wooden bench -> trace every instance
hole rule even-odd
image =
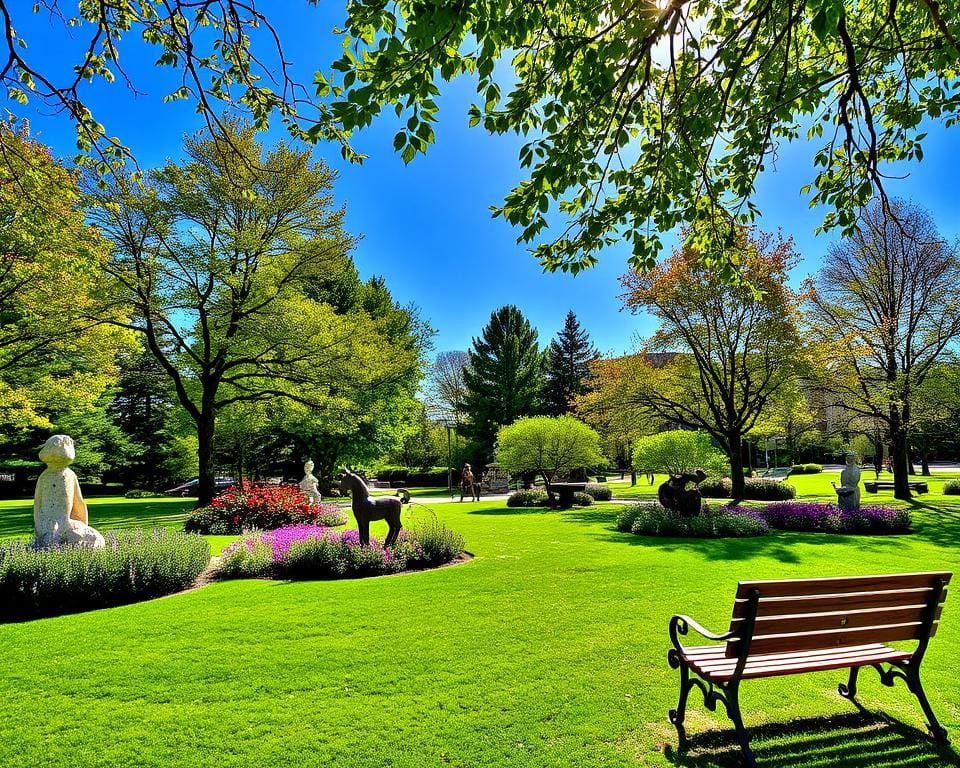
[[[683,725],[688,694],[696,686],[703,692],[706,707],[712,711],[722,702],[733,725],[747,767],[756,766],[741,716],[738,696],[741,680],[837,669],[849,669],[848,683],[839,685],[840,695],[856,703],[857,676],[861,667],[872,666],[878,671],[882,684],[892,686],[899,677],[918,700],[935,739],[946,742],[947,733],[934,716],[920,682],[919,669],[930,638],[936,633],[951,572],[937,572],[858,577],[739,582],[729,629],[725,634],[713,634],[685,615],[674,615],[668,628],[673,646],[667,657],[671,667],[680,670],[679,706],[668,715],[678,732],[681,753],[687,738]],[[684,647],[679,640],[691,629],[717,645]],[[889,646],[890,641],[918,641],[912,651]]]
[[[877,493],[878,490],[893,490],[895,486],[894,481],[883,481],[876,480],[872,481],[864,481],[865,489],[870,493]],[[921,494],[928,492],[928,484],[924,481],[912,481],[908,483],[911,490]]]

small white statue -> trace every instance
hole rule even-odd
[[[838,505],[841,509],[849,511],[857,511],[860,507],[860,490],[859,486],[861,475],[861,469],[857,463],[857,455],[851,452],[846,454],[846,466],[841,472],[840,478],[841,484],[838,488],[834,483],[834,488],[838,496]]]
[[[105,546],[104,538],[98,531],[88,525],[88,513],[76,475],[68,467],[75,459],[74,441],[67,435],[54,435],[47,440],[39,453],[39,457],[47,466],[38,479],[34,499],[34,517],[36,541],[38,547],[50,547],[58,544],[83,546],[96,548]]]
[[[315,464],[309,458],[304,465],[305,476],[300,482],[299,487],[309,503],[315,506],[320,504],[322,499],[318,486],[318,480],[312,473]]]

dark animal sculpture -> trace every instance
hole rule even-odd
[[[402,527],[400,520],[402,505],[410,502],[410,493],[404,488],[397,489],[397,495],[374,498],[370,498],[369,490],[362,478],[348,469],[344,473],[340,483],[341,493],[351,495],[353,514],[357,522],[361,546],[369,546],[369,526],[371,521],[385,520],[390,528],[383,547],[394,546]]]
[[[693,472],[684,473],[679,475],[672,475],[658,488],[658,498],[663,507],[675,511],[684,516],[694,516],[700,514],[702,507],[702,499],[700,491],[696,487],[687,489],[687,484],[692,482],[696,485],[706,479],[706,474],[702,469],[698,469]]]
[[[461,492],[461,496],[460,501],[462,502],[465,496],[470,496],[472,501],[480,501],[481,483],[473,474],[470,464],[465,464],[461,474],[460,488]]]

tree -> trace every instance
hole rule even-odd
[[[0,123],[0,153],[7,161],[0,164],[0,436],[0,443],[33,429],[49,429],[57,413],[95,408],[104,390],[116,379],[114,356],[130,342],[129,334],[89,319],[86,312],[95,303],[101,272],[107,260],[109,243],[85,222],[80,205],[80,192],[73,174],[53,159],[48,148],[32,139],[25,128]],[[123,311],[112,317],[123,318]]]
[[[538,344],[538,334],[518,308],[508,304],[494,311],[480,338],[473,338],[469,358],[470,362],[463,375],[466,388],[465,408],[470,420],[465,427],[466,432],[479,446],[483,454],[491,454],[497,430],[503,425],[510,424],[521,417],[535,414],[540,411],[540,395],[543,384],[543,356]]]
[[[715,270],[708,269],[689,247],[678,249],[669,261],[644,274],[633,272],[624,277],[626,305],[633,311],[646,310],[660,321],[659,329],[648,343],[648,352],[678,352],[661,368],[638,366],[633,386],[635,402],[668,423],[707,431],[729,456],[733,499],[742,499],[744,490],[743,456],[744,438],[754,427],[773,396],[802,370],[803,356],[796,319],[797,297],[788,285],[788,271],[796,258],[790,241],[740,230],[735,252],[728,257],[739,262],[745,283],[725,283]]]
[[[922,385],[948,345],[960,334],[960,262],[955,248],[943,240],[930,216],[916,205],[894,200],[889,207],[879,200],[862,212],[855,235],[830,247],[815,281],[811,284],[810,321],[814,333],[831,357],[829,392],[834,404],[853,414],[882,424],[890,441],[896,499],[910,499],[908,445],[916,389]]]
[[[646,368],[646,361],[638,362],[635,355],[597,360],[590,364],[591,389],[575,399],[575,415],[601,434],[601,442],[605,455],[621,468],[632,466],[633,443],[638,438],[656,432],[660,425],[657,419],[634,401],[635,383],[633,372],[637,365]]]
[[[587,383],[590,373],[590,364],[600,356],[590,341],[588,332],[580,326],[575,314],[572,310],[567,313],[563,327],[558,334],[556,339],[552,340],[546,352],[545,383],[543,399],[545,411],[551,415],[562,415],[571,411],[576,397],[584,395],[590,389]]]
[[[920,459],[922,476],[931,476],[929,461],[935,455],[955,456],[960,446],[960,367],[955,359],[947,359],[934,366],[921,385],[917,386],[912,413],[910,435],[910,452]]]
[[[461,422],[465,414],[466,391],[465,373],[470,361],[469,354],[465,351],[456,350],[439,353],[428,373],[426,385],[426,397],[428,409],[432,416],[457,424]]]
[[[702,431],[678,430],[670,430],[638,439],[635,444],[632,460],[634,469],[642,471],[681,475],[701,468],[709,474],[722,472],[726,462],[724,454],[716,448],[708,434]]]
[[[755,181],[785,141],[823,139],[813,161],[812,202],[830,206],[822,226],[852,232],[856,210],[880,190],[885,163],[921,158],[926,117],[952,124],[960,112],[954,84],[960,53],[960,21],[936,2],[899,3],[888,0],[818,0],[800,4],[718,0],[658,3],[617,0],[572,5],[560,0],[452,4],[438,0],[385,7],[380,0],[359,0],[349,5],[343,53],[328,76],[318,78],[318,93],[330,94],[336,125],[348,131],[365,126],[385,107],[393,107],[406,123],[393,142],[407,162],[433,142],[439,81],[474,74],[481,104],[471,107],[470,122],[492,132],[531,136],[518,155],[528,173],[496,213],[522,228],[521,240],[534,241],[548,231],[547,211],[555,205],[569,220],[554,241],[541,243],[534,252],[546,268],[578,270],[593,265],[600,247],[627,238],[632,243],[634,268],[653,269],[663,233],[687,223],[698,260],[731,275],[736,268],[727,246],[736,239],[735,225],[756,219]],[[698,238],[719,229],[723,237]]]
[[[564,415],[557,417],[539,416],[522,418],[498,431],[498,444],[497,459],[503,469],[510,473],[535,472],[542,477],[549,498],[552,504],[554,499],[551,484],[559,474],[595,466],[601,462],[603,457],[599,447],[599,435],[592,429],[573,417]]]
[[[128,152],[94,117],[85,96],[88,83],[121,81],[136,93],[137,84],[119,63],[122,50],[149,44],[176,81],[167,99],[192,101],[212,126],[223,104],[242,106],[262,128],[274,111],[297,138],[338,141],[347,159],[363,160],[349,144],[351,132],[369,125],[384,108],[394,108],[404,124],[393,143],[407,163],[433,143],[441,81],[474,76],[480,103],[470,109],[470,122],[492,132],[531,136],[518,155],[521,167],[531,169],[496,213],[521,227],[524,242],[542,238],[552,203],[569,221],[554,241],[540,243],[535,252],[546,268],[578,270],[593,265],[602,246],[629,239],[636,269],[652,269],[662,236],[685,222],[695,236],[719,228],[716,248],[698,249],[698,258],[731,276],[735,269],[726,246],[736,235],[732,226],[757,218],[755,181],[785,141],[822,139],[813,161],[812,202],[830,206],[822,226],[851,233],[857,209],[882,188],[885,163],[921,159],[928,121],[952,125],[960,112],[955,90],[960,50],[960,21],[942,2],[894,2],[890,0],[815,0],[801,4],[721,0],[680,0],[667,4],[613,0],[572,5],[561,0],[452,3],[442,0],[385,5],[383,0],[358,0],[347,5],[342,57],[314,75],[313,94],[293,77],[277,26],[249,0],[77,3],[75,15],[51,0],[32,5],[49,16],[50,38],[34,48],[18,34],[26,8],[4,0],[0,6],[8,36],[2,78],[12,110],[31,102],[66,113],[77,126],[78,144],[108,165]],[[78,60],[62,72],[30,51],[57,49],[67,39],[80,39]]]
[[[327,420],[351,421],[363,415],[358,402],[412,379],[416,387],[420,350],[413,344],[403,347],[388,343],[393,317],[378,319],[362,304],[346,314],[314,296],[329,284],[330,274],[351,268],[348,252],[355,241],[342,228],[343,210],[334,208],[331,192],[334,175],[323,163],[311,163],[308,151],[296,151],[282,143],[267,152],[256,140],[252,127],[229,123],[226,135],[202,134],[186,141],[187,162],[171,163],[152,173],[143,190],[119,177],[105,190],[92,188],[95,221],[115,244],[109,269],[115,305],[133,307],[134,319],[122,325],[138,333],[171,380],[178,401],[193,421],[197,435],[199,468],[198,505],[208,504],[213,495],[215,426],[218,412],[235,403],[276,400],[299,404]],[[375,285],[365,298],[375,307],[383,298]]]

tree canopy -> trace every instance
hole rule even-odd
[[[867,420],[883,424],[891,445],[896,498],[910,499],[908,457],[909,433],[916,392],[941,358],[942,354],[960,334],[960,257],[955,246],[944,240],[930,216],[914,205],[894,200],[887,207],[878,201],[864,210],[858,220],[857,231],[850,239],[834,244],[827,252],[822,269],[811,284],[810,325],[823,348],[829,402]]]
[[[701,468],[709,474],[718,474],[723,471],[726,461],[724,454],[716,448],[708,434],[702,431],[680,430],[670,430],[638,439],[635,444],[632,460],[634,469],[649,472],[655,472],[680,475]]]
[[[497,460],[505,470],[512,473],[535,472],[542,477],[549,497],[553,500],[552,483],[558,474],[596,466],[604,460],[599,447],[599,436],[593,429],[571,416],[564,415],[559,417],[539,416],[523,418],[498,430]]]
[[[797,295],[788,286],[788,271],[797,259],[790,241],[740,229],[732,259],[740,263],[744,282],[726,283],[687,247],[678,249],[670,259],[647,273],[632,272],[624,277],[626,305],[633,311],[644,309],[660,321],[659,329],[647,343],[647,355],[640,357],[631,386],[635,403],[666,422],[707,431],[728,454],[734,498],[742,498],[744,482],[742,449],[744,438],[754,427],[773,397],[802,371],[805,358],[798,329]]]
[[[32,12],[48,16],[48,28],[75,52],[75,63],[59,72],[20,31],[29,5],[0,0],[8,41],[0,74],[12,110],[30,103],[66,113],[77,126],[78,146],[107,165],[129,154],[90,110],[87,83],[119,81],[136,92],[139,84],[122,65],[121,53],[132,46],[149,46],[176,80],[167,99],[191,101],[212,125],[225,104],[242,106],[260,128],[276,113],[296,137],[339,141],[346,158],[361,160],[349,137],[389,108],[404,120],[393,144],[407,162],[434,142],[442,84],[463,75],[474,79],[479,101],[470,109],[470,122],[492,132],[528,136],[518,156],[526,175],[495,212],[516,225],[545,268],[576,271],[594,264],[601,247],[629,240],[634,268],[652,268],[665,233],[686,224],[700,259],[731,276],[736,269],[727,247],[737,226],[757,218],[756,179],[788,141],[817,141],[806,193],[826,210],[822,226],[852,233],[858,208],[880,193],[889,163],[922,159],[928,120],[953,126],[959,114],[960,15],[952,3],[934,1],[836,0],[776,3],[765,0],[606,0],[594,3],[512,0],[479,2],[353,0],[342,26],[342,56],[329,66],[320,61],[311,86],[299,82],[285,55],[280,27],[250,0],[182,1],[36,2]],[[567,226],[550,227],[557,217]]]
[[[343,211],[333,205],[333,174],[324,164],[311,162],[309,152],[279,145],[267,151],[256,139],[252,127],[230,123],[227,135],[205,134],[186,140],[187,162],[169,163],[151,174],[145,189],[118,178],[105,190],[94,187],[95,219],[116,246],[108,268],[114,304],[133,307],[133,320],[122,324],[137,333],[171,379],[178,401],[196,425],[199,446],[200,504],[212,498],[215,421],[218,412],[234,404],[276,400],[308,408],[313,419],[350,431],[390,400],[389,393],[399,389],[412,397],[417,385],[426,333],[415,316],[396,307],[380,280],[353,291],[353,304],[344,312],[323,299],[334,274],[350,273],[353,268],[348,252],[355,241],[342,228]]]

